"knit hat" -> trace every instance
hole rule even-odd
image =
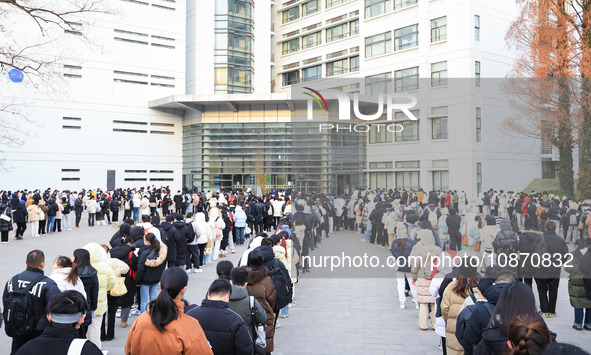
[[[495,225],[496,223],[495,217],[492,215],[487,215],[485,218],[485,220],[488,226],[489,225]]]

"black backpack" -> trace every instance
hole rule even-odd
[[[466,328],[469,320],[472,314],[476,308],[478,304],[476,298],[474,294],[470,294],[470,296],[474,302],[474,304],[467,307],[460,312],[457,319],[456,328],[455,334],[457,339],[461,342]],[[494,306],[488,302],[481,302],[484,306],[488,313],[491,318],[494,311]]]
[[[189,223],[185,222],[185,224],[187,228],[189,231],[189,235],[187,238],[187,243],[191,243],[195,240],[196,236],[195,230],[194,229],[192,225],[192,223]]]
[[[277,264],[282,262],[278,259],[274,259],[274,264],[270,272],[270,276],[275,286],[276,292],[276,299],[275,303],[274,312],[277,313],[291,302],[293,293],[291,280],[287,271],[283,269]]]
[[[5,329],[7,336],[15,338],[23,338],[28,337],[33,334],[36,324],[33,306],[33,296],[30,292],[37,283],[46,277],[43,275],[39,275],[28,284],[26,288],[22,289],[17,289],[15,281],[16,276],[11,280],[13,291],[9,293],[5,302],[3,316],[5,324]]]

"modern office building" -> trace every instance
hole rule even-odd
[[[42,170],[46,186],[106,186],[107,180],[116,186],[181,185],[209,188],[236,186],[258,186],[267,189],[291,186],[308,190],[332,192],[356,186],[453,189],[478,192],[491,186],[519,190],[536,178],[552,176],[554,158],[537,140],[512,137],[499,128],[504,119],[514,114],[500,92],[501,81],[512,68],[514,56],[505,46],[504,36],[517,11],[514,0],[492,3],[452,0],[300,0],[278,1],[228,0],[204,1],[127,0],[119,2],[126,15],[99,20],[91,32],[104,44],[100,55],[94,50],[80,56],[79,64],[63,67],[71,95],[51,103],[39,97],[31,97],[32,117],[42,119],[43,128],[24,145],[7,153],[7,162],[15,167],[4,179],[12,188],[37,185]],[[419,99],[412,111],[419,121],[410,120],[401,112],[394,113],[393,120],[404,127],[403,132],[378,131],[318,131],[318,122],[300,118],[310,101],[300,95],[303,87],[339,90],[369,98],[388,93],[412,95]],[[334,121],[339,109],[336,97],[325,94],[328,119]],[[57,142],[68,141],[68,148]]]

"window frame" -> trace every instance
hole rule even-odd
[[[392,52],[392,32],[390,31],[377,34],[365,38],[364,44],[365,52],[365,58],[370,58],[381,55],[387,54]],[[373,48],[379,48],[383,46],[383,50],[381,53],[368,55],[368,52],[374,52]]]
[[[393,41],[394,46],[393,51],[395,52],[418,47],[419,43],[419,28],[418,24],[411,25],[400,28],[394,30],[394,43]],[[399,43],[404,42],[404,38],[409,37],[414,37],[414,41],[412,41],[405,43]],[[407,33],[403,33],[406,31],[411,31]]]
[[[430,21],[431,29],[431,43],[435,43],[445,41],[447,40],[447,16],[441,16]],[[446,22],[442,25],[438,25],[437,21],[442,19]]]

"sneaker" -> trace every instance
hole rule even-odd
[[[132,315],[137,315],[139,316],[141,314],[139,310],[137,309],[133,310],[131,312]]]
[[[233,248],[231,252],[233,254],[235,254],[236,252]]]
[[[290,303],[289,306],[289,308],[292,308],[296,306],[295,303]]]
[[[289,316],[287,315],[280,315],[280,318],[286,318]]]
[[[556,313],[547,313],[547,317],[550,318],[554,318],[556,317]]]
[[[582,327],[586,330],[591,331],[591,325],[585,325]]]
[[[360,239],[361,242],[365,242],[366,241],[365,238]]]
[[[420,308],[419,303],[414,304],[416,305],[416,310],[419,310]]]
[[[81,229],[81,227],[79,226],[74,227],[77,229]]]
[[[574,329],[578,331],[582,331],[583,329],[584,328],[580,325],[575,324],[571,327]]]
[[[549,313],[540,313],[541,317],[545,318],[549,318]]]
[[[121,310],[118,310],[116,313],[116,318],[121,318]]]
[[[277,322],[276,321],[275,328],[276,329],[277,329],[281,327],[281,325]]]
[[[72,228],[68,228],[69,231],[73,229]]]
[[[400,307],[401,310],[405,310],[406,309],[406,305],[405,304],[401,304]]]
[[[201,269],[194,269],[195,274],[196,273],[200,273],[204,271],[200,268]]]
[[[185,269],[186,273],[189,274],[193,271],[190,269]]]

